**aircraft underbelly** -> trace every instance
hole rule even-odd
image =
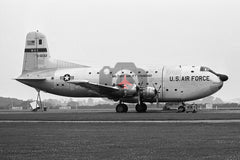
[[[72,84],[62,81],[56,81],[54,84],[54,90],[52,90],[53,94],[62,95],[62,96],[75,97],[97,97],[101,96],[97,93],[91,90]]]

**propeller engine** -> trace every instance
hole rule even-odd
[[[159,104],[159,93],[161,86],[157,89],[153,84],[154,87],[150,87],[142,88],[141,86],[137,86],[136,89],[136,90],[138,97],[138,104],[140,104],[142,99],[156,99],[157,105],[158,108]]]

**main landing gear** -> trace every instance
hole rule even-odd
[[[116,112],[119,113],[126,113],[128,110],[128,106],[125,104],[120,102],[116,107]]]
[[[135,108],[137,112],[141,113],[146,112],[147,108],[147,105],[145,103],[141,102],[142,103],[136,104]]]
[[[143,104],[143,97],[144,93],[143,92],[143,88],[141,86],[140,84],[140,86],[136,86],[137,100],[138,100],[136,105],[135,108],[137,112],[141,113],[146,112],[147,108],[147,106],[144,102]],[[127,112],[128,110],[128,109],[127,105],[122,103],[122,100],[120,100],[120,102],[116,107],[116,112],[119,113]],[[157,91],[154,87],[155,98],[156,96],[157,102],[157,106],[158,104],[158,89]]]
[[[116,112],[119,113],[126,113],[128,110],[128,106],[125,104],[121,102],[116,106]],[[140,104],[136,104],[135,108],[137,112],[141,113],[146,112],[147,108],[147,105],[145,103],[141,102]]]

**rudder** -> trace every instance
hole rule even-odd
[[[27,34],[26,38],[24,58],[23,67],[22,72],[24,73],[42,69],[47,68],[47,64],[49,60],[50,57],[47,43],[46,36],[41,33],[37,31],[38,32],[31,32]]]

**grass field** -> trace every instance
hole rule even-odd
[[[184,160],[201,159],[231,160],[240,159],[240,123],[170,123],[77,123],[22,123],[0,123],[0,159],[65,159],[84,159],[82,160],[101,159],[113,160],[118,159],[134,159],[138,160],[163,159],[169,160],[176,159]],[[130,113],[126,114],[108,113],[15,113],[7,114],[0,114],[0,121],[7,120],[86,120],[146,120],[197,119],[236,119],[240,117],[240,114],[218,113],[182,114],[170,113],[150,113],[144,114]]]

